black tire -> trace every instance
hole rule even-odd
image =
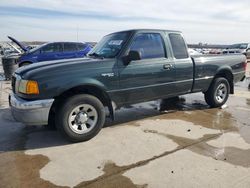
[[[84,94],[78,94],[67,99],[63,104],[58,107],[56,114],[56,126],[57,128],[66,138],[67,139],[72,142],[77,142],[86,141],[92,138],[97,135],[103,126],[105,121],[105,110],[103,105],[101,101],[95,97],[90,95]],[[97,117],[95,117],[95,121],[96,123],[92,125],[92,127],[89,132],[83,133],[76,133],[72,125],[70,125],[70,119],[69,121],[70,116],[74,110],[76,108],[81,105],[85,105],[93,107],[94,110]],[[73,126],[78,126],[79,131],[83,131],[84,130],[80,129],[76,122],[76,118]],[[81,113],[87,114],[87,112],[84,112],[80,111],[76,116],[76,117]],[[85,122],[85,128],[87,128],[88,122]],[[90,119],[91,115],[89,118],[86,119]]]
[[[228,80],[224,78],[220,77],[217,78],[216,77],[210,86],[207,92],[204,93],[206,103],[213,108],[220,107],[226,103],[228,99],[230,91],[230,86]]]

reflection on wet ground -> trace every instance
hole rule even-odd
[[[244,80],[244,81],[236,83],[235,86],[238,91],[248,91],[249,89],[249,87],[248,87],[250,83],[250,77],[249,77]]]
[[[133,104],[133,108],[128,108],[130,109],[123,108],[117,112],[117,121],[110,124],[108,122],[106,126],[110,126],[115,125],[119,123],[125,123],[136,120],[144,118],[161,119],[180,119],[186,121],[191,122],[197,125],[201,125],[208,128],[222,130],[226,130],[228,129],[237,131],[240,125],[237,121],[242,112],[240,112],[237,110],[231,110],[231,108],[234,109],[234,103],[237,104],[237,101],[233,101],[231,107],[224,110],[216,108],[212,109],[204,102],[203,96],[198,94],[194,94],[189,96],[177,97],[156,102],[151,102],[134,105]],[[233,115],[229,112],[233,111],[234,113]],[[246,99],[242,99],[243,101]],[[245,113],[249,113],[248,111]]]
[[[161,135],[172,140],[180,146],[193,152],[204,156],[211,157],[216,160],[220,160],[231,164],[248,168],[250,167],[250,148],[245,150],[240,148],[234,147],[216,147],[211,145],[206,142],[209,140],[213,140],[219,137],[219,136],[223,136],[224,133],[218,134],[213,134],[203,135],[203,137],[196,139],[190,139],[185,137],[181,137],[158,132],[157,131],[153,131],[147,130],[149,132]],[[191,147],[186,147],[189,146]]]
[[[89,188],[100,188],[98,187],[105,188],[116,188],[120,187],[125,188],[145,188],[147,187],[146,183],[145,185],[135,185],[130,179],[125,176],[121,175],[130,167],[123,166],[125,167],[120,167],[118,166],[114,163],[110,161],[111,162],[107,162],[104,167],[103,170],[105,172],[104,175],[100,176],[97,178],[91,181],[86,181],[81,183],[74,187],[77,188],[82,188],[80,187]]]
[[[0,187],[25,187],[23,188],[30,187],[57,187],[57,186],[51,183],[40,178],[39,171],[41,169],[46,165],[49,161],[48,157],[41,155],[35,155],[33,156],[24,154],[24,152],[22,151],[14,151],[16,152],[12,152],[0,153],[0,159],[1,157],[0,164],[1,168],[0,169]]]

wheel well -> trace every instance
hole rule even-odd
[[[232,71],[226,70],[222,71],[221,71],[215,75],[214,79],[220,77],[222,77],[228,80],[230,87],[230,94],[234,94],[234,89],[233,74],[230,72]]]
[[[68,90],[56,97],[54,102],[51,108],[49,118],[55,113],[55,110],[58,105],[66,98],[70,97],[77,94],[87,94],[92,95],[96,97],[101,101],[104,106],[108,107],[110,114],[111,119],[114,120],[114,113],[111,100],[110,99],[107,93],[101,89],[95,86],[87,85],[83,85],[85,86],[79,86],[72,88]]]
[[[28,61],[23,61],[25,62],[21,62],[19,65],[19,67],[24,66],[22,65],[27,63],[28,64],[32,64],[32,62]]]

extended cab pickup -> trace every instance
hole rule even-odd
[[[13,76],[12,83],[13,92],[9,98],[13,116],[15,119],[28,125],[41,125],[55,122],[56,127],[71,141],[85,141],[95,136],[103,126],[106,118],[105,107],[109,110],[109,115],[113,120],[114,116],[114,110],[125,105],[158,99],[169,98],[185,94],[197,92],[203,92],[207,103],[212,107],[218,107],[223,105],[227,100],[230,93],[234,93],[234,83],[243,79],[245,74],[246,60],[246,56],[239,54],[230,55],[202,56],[190,57],[187,50],[187,46],[181,33],[177,31],[153,30],[130,30],[110,34],[104,37],[89,54],[87,58],[54,61],[39,63],[18,69]]]

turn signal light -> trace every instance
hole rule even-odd
[[[38,83],[35,81],[28,81],[27,83],[26,90],[26,94],[39,94],[39,92]]]
[[[36,81],[30,80],[20,80],[18,91],[19,92],[25,94],[39,94],[39,90],[38,83]]]

